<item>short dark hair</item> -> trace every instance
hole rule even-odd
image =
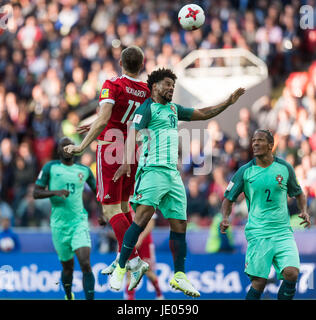
[[[134,74],[138,73],[141,69],[144,59],[144,54],[142,50],[142,49],[137,46],[129,46],[122,51],[121,56],[122,63],[123,67],[126,71]]]
[[[160,69],[154,71],[150,74],[148,75],[147,84],[148,87],[151,92],[153,84],[159,82],[165,78],[170,78],[174,81],[176,81],[177,77],[172,71],[171,69],[160,68]]]
[[[267,140],[269,144],[274,144],[274,137],[271,131],[267,129],[257,129],[254,134],[258,132],[260,132],[265,133]]]

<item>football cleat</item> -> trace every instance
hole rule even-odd
[[[142,277],[149,269],[149,264],[145,262],[139,258],[138,263],[135,268],[129,268],[131,267],[127,266],[128,270],[130,270],[130,284],[128,288],[129,291],[132,290],[137,287]]]
[[[118,291],[121,289],[124,278],[124,276],[126,272],[126,268],[121,268],[118,263],[111,275],[109,283],[110,283],[110,287],[115,290]]]
[[[116,267],[118,262],[118,258],[116,258],[109,266],[104,269],[101,270],[101,274],[106,275],[111,275]]]
[[[177,290],[179,290],[183,292],[185,294],[192,297],[200,297],[200,293],[194,288],[183,272],[177,272],[171,280],[170,283],[171,287]]]
[[[71,293],[71,299],[68,299],[67,295],[65,295],[65,300],[75,300],[75,298],[74,293]]]

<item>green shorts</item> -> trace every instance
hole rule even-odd
[[[187,204],[186,193],[179,171],[166,168],[156,167],[158,168],[148,167],[146,168],[142,168],[140,172],[136,175],[136,180],[134,194],[132,200],[130,201],[134,211],[136,212],[136,207],[140,204],[154,207],[155,209],[158,208],[166,219],[170,219],[187,220],[187,216],[186,212],[187,208]]]
[[[285,267],[295,267],[299,269],[300,265],[299,255],[295,240],[292,234],[285,236],[278,236],[267,238],[259,238],[251,239],[248,243],[245,262],[245,273],[251,277],[253,276],[268,279],[270,271],[271,265],[274,266],[278,279],[283,279],[282,272]]]
[[[80,223],[77,225],[72,227],[66,228],[58,228],[52,227],[52,236],[53,244],[57,253],[58,257],[60,261],[67,261],[72,259],[74,255],[74,251],[82,247],[91,247],[91,240],[90,235],[89,228],[87,223]]]

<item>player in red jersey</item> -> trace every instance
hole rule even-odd
[[[80,154],[89,146],[91,142],[97,138],[98,144],[96,155],[97,169],[97,198],[102,204],[103,216],[111,225],[118,241],[120,252],[125,232],[132,223],[132,217],[129,208],[128,202],[129,198],[133,193],[137,163],[132,168],[130,176],[125,176],[118,181],[114,182],[113,177],[116,171],[123,162],[124,145],[127,135],[128,123],[133,117],[135,111],[146,99],[150,97],[150,92],[146,84],[138,79],[138,75],[144,65],[144,55],[141,49],[136,46],[130,46],[122,51],[121,55],[120,64],[122,68],[122,76],[105,81],[102,87],[99,98],[99,104],[100,108],[96,120],[92,123],[86,136],[79,146],[69,145],[63,149],[70,154]],[[140,259],[136,250],[134,250],[130,258],[129,265],[131,272],[131,282],[130,289],[133,289],[138,283],[139,279],[139,275],[147,271],[149,265]],[[111,274],[115,267],[118,257],[108,268],[101,273],[106,274]]]

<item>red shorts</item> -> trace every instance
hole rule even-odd
[[[130,196],[133,195],[134,189],[135,177],[137,169],[137,164],[131,165],[131,174],[129,178],[125,175],[121,177],[118,181],[114,182],[113,177],[115,173],[122,163],[121,159],[123,154],[123,146],[121,150],[113,149],[110,143],[106,145],[98,145],[97,148],[96,153],[97,195],[97,200],[103,204],[117,204],[123,201],[128,201]]]

